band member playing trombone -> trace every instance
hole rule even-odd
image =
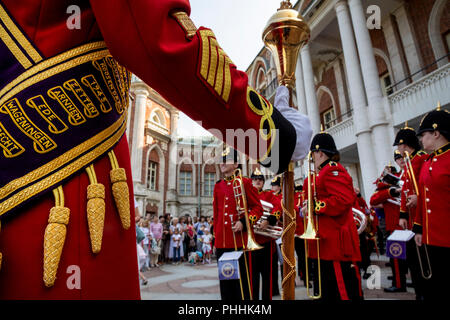
[[[248,235],[250,232],[253,238],[253,232],[246,227],[248,222],[251,226],[263,215],[263,210],[259,199],[257,190],[253,186],[250,178],[236,176],[236,169],[240,169],[239,159],[237,151],[231,148],[227,147],[222,154],[222,163],[220,163],[220,169],[224,177],[215,184],[213,195],[213,210],[214,216],[213,223],[215,238],[216,255],[218,260],[226,252],[242,250],[247,250]],[[234,300],[239,299],[246,300],[251,299],[252,295],[251,288],[251,261],[249,261],[248,253],[244,252],[245,265],[240,264],[240,280],[221,280],[220,284],[221,300]],[[239,214],[237,207],[237,201],[233,188],[237,179],[242,179],[246,205],[247,205],[248,217]]]
[[[417,196],[417,207],[413,230],[416,234],[415,239],[417,246],[425,246],[429,259],[421,262],[423,277],[429,279],[424,281],[424,300],[442,300],[449,294],[443,294],[441,290],[448,290],[450,283],[450,277],[448,269],[448,259],[450,255],[450,201],[448,200],[450,193],[450,117],[449,111],[440,110],[440,105],[437,110],[432,111],[425,116],[419,127],[418,134],[425,150],[431,153],[421,169],[418,180],[419,192]]]
[[[385,168],[381,177],[376,182],[377,188],[372,196],[370,200],[370,205],[377,208],[382,207],[384,212],[386,229],[388,236],[396,230],[402,230],[399,224],[400,210],[400,191],[401,193],[400,180],[404,175],[403,171],[398,172],[394,166],[388,165]],[[406,292],[406,283],[407,265],[405,260],[401,259],[394,259],[390,258],[390,264],[392,271],[392,286],[383,290],[386,292]],[[394,158],[401,166],[401,155],[394,153]]]
[[[278,288],[278,283],[273,283],[273,272],[278,272],[278,257],[276,247],[275,239],[276,238],[260,234],[255,234],[255,241],[263,247],[263,248],[250,253],[252,261],[252,278],[253,296],[254,300],[259,300],[260,292],[260,276],[262,279],[262,300],[272,300],[272,289],[275,284]],[[281,205],[277,196],[276,198],[270,190],[263,190],[265,178],[262,172],[257,167],[251,175],[253,186],[257,189],[260,200],[265,201],[273,206],[265,219],[261,219],[260,226],[261,229],[267,229],[267,226],[276,226],[281,216]]]
[[[421,150],[419,141],[413,128],[408,127],[406,122],[404,127],[397,134],[393,146],[397,146],[399,152],[403,158],[403,164],[405,168],[405,174],[401,177],[404,183],[401,189],[401,194],[400,217],[399,224],[402,228],[411,230],[415,215],[417,200],[416,194],[417,182],[420,172],[422,166],[428,157],[427,153]],[[416,300],[423,300],[423,292],[422,285],[423,279],[420,274],[419,264],[415,242],[412,240],[407,243],[406,261],[411,273],[411,278],[416,294]]]
[[[315,273],[319,270],[318,276],[314,281],[316,290],[319,294],[312,298],[328,300],[358,300],[363,298],[362,294],[360,274],[356,263],[361,260],[358,235],[352,212],[352,207],[355,201],[355,194],[352,179],[346,170],[339,162],[340,157],[332,136],[322,131],[313,138],[310,149],[315,170],[315,175],[307,174],[312,180],[306,179],[303,187],[308,198],[308,205],[302,208],[303,215],[308,214],[307,225],[314,221],[316,232],[311,232],[312,236],[307,234],[310,227],[306,226],[303,238],[307,239],[307,254],[308,258],[314,259]],[[313,196],[314,203],[310,197]],[[318,244],[320,249],[316,250]]]

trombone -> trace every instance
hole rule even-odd
[[[241,236],[243,247],[244,255],[244,259],[248,284],[250,299],[253,300],[251,284],[250,280],[247,260],[245,252],[248,251],[252,251],[262,249],[262,247],[255,241],[249,221],[248,215],[248,211],[247,200],[244,186],[242,178],[241,169],[238,168],[234,173],[233,183],[232,184],[236,205],[236,209],[238,213],[238,217],[244,214],[246,224],[247,232],[247,245],[244,244],[242,230],[241,231]]]
[[[420,253],[419,247],[416,243],[416,248],[421,274],[424,279],[429,280],[432,276],[432,270],[426,244],[423,243],[422,245],[424,248],[427,265],[426,264],[427,270],[424,270],[424,264],[422,260],[422,257]],[[412,181],[413,183],[414,189],[416,196],[419,196],[419,192],[417,183],[412,165],[408,151],[404,151],[405,155],[404,157],[405,165],[407,173]]]
[[[322,295],[321,286],[321,276],[319,242],[319,238],[317,235],[317,231],[318,223],[317,216],[315,216],[316,222],[314,225],[314,216],[313,218],[314,211],[313,204],[315,197],[315,183],[314,184],[314,198],[313,196],[312,183],[312,179],[315,182],[315,173],[311,171],[312,158],[312,154],[310,151],[307,158],[308,160],[308,198],[307,202],[308,210],[308,219],[305,223],[305,229],[304,233],[299,237],[305,240],[305,262],[306,282],[307,294],[309,298],[314,299],[320,299]],[[308,260],[308,250],[309,246],[308,244],[308,240],[316,240],[317,242],[316,246],[317,250],[318,272],[318,295],[311,294],[310,291],[309,279]],[[306,218],[304,216],[304,221]]]

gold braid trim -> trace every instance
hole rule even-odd
[[[85,169],[89,177],[90,184],[87,188],[87,215],[91,246],[92,252],[96,254],[100,252],[102,244],[102,239],[104,227],[105,213],[105,189],[104,185],[98,183],[93,165],[92,164]]]
[[[291,221],[290,222],[283,230],[281,238],[282,238],[281,253],[282,253],[283,261],[287,263],[289,266],[289,272],[285,275],[284,276],[282,280],[282,287],[284,287],[285,282],[289,281],[290,277],[295,277],[296,273],[296,263],[295,256],[293,261],[289,260],[289,259],[285,253],[284,245],[285,241],[286,234],[291,228],[295,229],[296,225],[296,215],[289,212],[284,205],[283,201],[281,201],[281,204],[283,212],[289,217]],[[284,292],[282,292],[282,299],[284,296]]]
[[[130,210],[129,189],[128,187],[126,173],[124,169],[119,167],[117,159],[113,151],[111,151],[107,154],[109,155],[112,168],[110,172],[110,178],[112,185],[112,191],[116,206],[118,210],[122,225],[122,227],[127,231],[130,227]]]
[[[50,287],[54,285],[61,255],[63,248],[67,231],[65,226],[69,223],[70,209],[65,207],[64,206],[64,197],[62,187],[60,186],[53,190],[55,198],[55,206],[51,208],[47,226],[45,230],[44,241],[44,250],[43,273],[43,280],[46,287]]]

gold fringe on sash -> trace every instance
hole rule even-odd
[[[97,182],[97,178],[95,172],[94,167],[91,163],[91,165],[85,169],[89,178],[90,184],[87,188],[87,215],[90,238],[92,252],[96,254],[100,252],[102,244],[102,239],[104,227],[105,215],[105,189],[104,185]]]
[[[45,230],[44,243],[43,280],[46,287],[50,287],[54,285],[62,251],[64,244],[67,231],[66,227],[69,221],[70,212],[69,208],[64,207],[64,196],[62,186],[58,186],[53,192],[55,199],[55,206],[51,208],[48,221],[48,224]]]
[[[110,172],[110,178],[112,185],[112,191],[113,195],[119,214],[121,220],[122,226],[126,230],[130,228],[130,212],[129,189],[127,183],[127,179],[125,170],[119,167],[117,159],[112,149],[108,154],[111,164],[112,169]]]

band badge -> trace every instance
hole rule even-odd
[[[403,250],[402,245],[396,242],[392,242],[389,247],[389,252],[392,257],[397,258],[401,256],[402,256]]]
[[[214,34],[210,29],[199,29],[198,33],[200,40],[200,51],[198,67],[198,74],[208,88],[224,103],[228,103],[232,86],[231,69],[231,65],[235,65],[234,64],[221,47],[220,47]]]

